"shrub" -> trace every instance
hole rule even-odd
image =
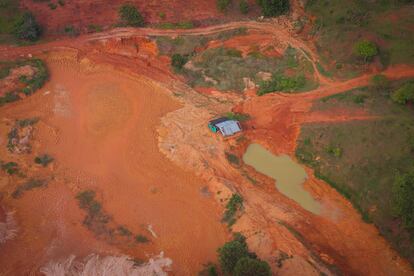
[[[262,14],[267,17],[271,17],[278,16],[284,14],[288,12],[290,8],[290,5],[289,0],[257,0],[257,2],[261,8],[262,10]]]
[[[357,42],[354,47],[354,51],[357,56],[361,58],[363,58],[364,62],[366,62],[370,60],[375,56],[378,54],[378,50],[377,46],[374,42],[367,40],[361,40]]]
[[[25,191],[28,191],[33,189],[42,187],[47,186],[47,182],[43,180],[37,179],[30,179],[30,180],[19,186],[18,186],[12,194],[12,197],[15,198],[19,198],[23,195]]]
[[[159,12],[159,14],[158,14],[161,19],[165,19],[166,15],[164,12]]]
[[[122,236],[131,236],[132,234],[132,233],[129,229],[124,226],[119,226],[117,230],[118,230],[118,233]]]
[[[141,14],[134,5],[130,4],[125,4],[120,7],[119,11],[119,15],[124,24],[131,26],[137,27],[141,27],[145,24],[143,16]]]
[[[64,30],[65,34],[69,35],[70,36],[74,37],[79,35],[79,31],[73,26],[71,25],[67,25],[69,26],[65,26]]]
[[[249,6],[247,0],[241,0],[239,5],[240,11],[243,14],[247,14],[249,11]]]
[[[31,12],[25,12],[16,22],[14,26],[14,33],[17,38],[25,40],[34,41],[38,40],[40,36],[42,31],[40,26],[37,22],[35,17],[34,16]]]
[[[399,173],[396,175],[392,190],[393,196],[393,208],[396,215],[400,217],[403,223],[404,227],[410,229],[414,228],[414,200],[413,202],[414,194],[414,169],[410,169],[412,170],[407,173],[403,174]]]
[[[175,54],[172,56],[171,63],[172,67],[178,70],[181,70],[185,64],[186,64],[188,60],[188,56],[186,55]]]
[[[217,0],[217,9],[222,12],[225,12],[230,4],[231,4],[231,0]]]
[[[402,105],[408,103],[406,102],[410,102],[414,101],[414,82],[412,81],[410,82],[408,82],[403,85],[398,89],[394,91],[391,95],[391,99],[395,102]]]
[[[145,243],[149,242],[149,239],[148,238],[144,236],[139,234],[138,236],[137,234],[135,238],[136,242],[141,243]]]
[[[219,262],[223,271],[230,274],[233,273],[235,267],[237,263],[241,258],[248,257],[249,253],[247,248],[245,244],[243,244],[238,241],[234,240],[232,241],[227,243],[222,246],[224,247],[219,248],[218,251]]]
[[[58,6],[54,3],[49,3],[48,5],[51,10],[55,10],[57,7]]]
[[[101,32],[103,30],[101,26],[93,24],[89,24],[87,28],[88,28],[88,32]]]
[[[225,154],[226,158],[230,163],[235,165],[238,166],[240,165],[240,159],[235,155],[231,153],[227,152]]]
[[[200,271],[198,275],[201,276],[217,276],[219,275],[217,269],[216,265],[211,263],[205,264],[203,270]]]
[[[13,175],[19,172],[19,167],[17,163],[13,162],[9,162],[5,163],[2,163],[1,165],[1,169],[7,173],[7,174],[12,175]]]
[[[233,194],[226,206],[226,208],[225,212],[223,216],[223,221],[227,223],[229,226],[233,225],[236,221],[235,215],[243,208],[243,198],[238,194]]]
[[[65,5],[65,1],[63,0],[58,0],[58,4],[61,6],[64,6]]]
[[[45,167],[54,160],[53,157],[50,156],[46,154],[42,154],[44,155],[37,156],[34,160],[35,163],[43,166],[44,167]]]
[[[373,76],[371,79],[371,84],[374,89],[378,91],[383,90],[388,90],[390,83],[388,79],[385,75],[380,74]]]
[[[244,258],[239,259],[234,268],[233,276],[270,276],[271,274],[271,270],[269,264],[264,261],[247,257],[242,257]]]

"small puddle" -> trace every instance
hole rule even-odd
[[[243,156],[243,161],[247,164],[255,168],[259,172],[276,180],[276,186],[278,190],[286,196],[294,200],[298,203],[305,209],[315,214],[319,214],[321,209],[320,203],[313,198],[303,187],[303,184],[307,177],[305,170],[298,164],[293,161],[289,156],[285,155],[276,156],[274,155],[259,144],[250,144]]]

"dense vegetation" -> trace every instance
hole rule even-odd
[[[337,124],[315,123],[303,126],[301,132],[296,153],[299,160],[313,168],[316,176],[326,181],[352,202],[355,208],[359,210],[366,221],[373,222],[384,236],[405,256],[414,264],[413,200],[414,196],[413,181],[414,159],[414,112],[408,101],[399,99],[394,95],[407,94],[398,91],[412,91],[413,82],[409,80],[392,82],[388,81],[384,76],[378,75],[373,78],[370,86],[349,91],[345,93],[324,98],[313,106],[314,110],[334,112],[339,109],[352,111],[364,108],[379,118],[369,120],[353,121]]]
[[[216,0],[217,5],[217,9],[222,12],[226,11],[230,4],[231,4],[231,0]]]
[[[243,276],[270,276],[271,274],[270,266],[265,262],[256,257],[256,253],[250,252],[246,243],[246,238],[239,233],[235,233],[233,241],[228,242],[218,249],[218,254],[220,266],[222,270],[226,275]]]
[[[22,93],[28,96],[32,94],[43,86],[49,78],[49,73],[45,63],[39,59],[34,58],[32,59],[24,59],[11,62],[0,62],[0,79],[5,78],[9,75],[12,69],[28,65],[32,66],[35,70],[35,74],[31,78],[27,78],[23,76],[18,80],[23,84],[23,88],[15,89],[11,91],[5,91],[5,93],[0,96],[0,106],[8,103],[16,101],[20,99],[19,93]]]
[[[121,20],[123,24],[128,25],[126,26],[141,27],[145,25],[145,23],[144,18],[135,6],[131,4],[123,4],[119,9],[119,15]]]
[[[262,14],[267,17],[273,17],[278,16],[284,14],[288,12],[290,8],[290,4],[289,0],[257,0],[257,2],[261,8],[262,10]]]
[[[40,26],[37,22],[36,19],[33,14],[29,12],[25,12],[15,23],[13,31],[17,38],[25,40],[34,41],[36,41],[40,37],[42,30]]]

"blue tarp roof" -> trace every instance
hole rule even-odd
[[[234,120],[226,120],[228,121],[221,122],[216,124],[216,127],[219,128],[220,132],[224,135],[222,136],[229,136],[241,131],[240,125],[239,125],[238,121]]]

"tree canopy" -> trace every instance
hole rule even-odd
[[[125,4],[120,7],[119,12],[120,17],[124,24],[131,26],[138,27],[144,26],[145,22],[143,17],[136,7],[134,5],[130,4]]]
[[[14,33],[17,38],[32,41],[36,41],[40,36],[42,31],[41,26],[37,23],[36,19],[32,13],[30,12],[26,12],[22,14],[22,15],[17,21],[15,24],[14,29]]]
[[[378,49],[377,45],[373,42],[368,40],[359,40],[355,45],[354,51],[357,56],[363,58],[365,62],[371,59],[378,54]]]
[[[265,262],[258,259],[253,259],[248,257],[244,257],[240,259],[239,259],[234,268],[233,276],[270,276],[271,274],[271,270],[269,265]]]
[[[278,16],[284,14],[288,12],[290,8],[290,4],[289,0],[257,0],[258,5],[260,6],[262,10],[262,14],[267,17],[273,17]]]
[[[393,204],[394,210],[397,216],[399,216],[402,220],[404,227],[410,229],[414,228],[414,175],[414,169],[410,169],[412,170],[407,173],[403,174],[399,173],[396,177],[393,186]]]

